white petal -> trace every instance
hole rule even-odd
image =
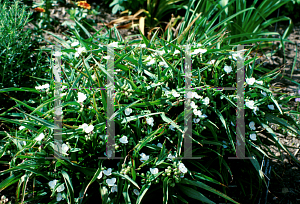
[[[150,168],[151,175],[152,174],[157,174],[158,172],[158,168]]]
[[[247,84],[252,85],[255,83],[255,78],[247,78],[246,81]]]
[[[61,192],[64,191],[65,187],[64,188],[64,184],[60,184],[62,185],[58,186],[57,190],[56,188],[57,192]]]
[[[256,135],[257,134],[254,133],[250,134],[250,139],[256,141],[257,139],[256,140]]]
[[[19,129],[20,130],[24,129],[25,127],[24,126],[20,126]]]
[[[44,137],[45,136],[42,132],[37,138],[34,139],[37,141],[41,141]]]
[[[127,144],[128,143],[127,136],[123,136],[123,137],[119,139],[120,142],[124,144]]]
[[[103,172],[101,171],[97,178],[97,179],[101,179],[103,175]]]
[[[103,170],[103,172],[106,176],[110,176],[112,171],[112,169],[110,168],[106,169],[108,170]]]
[[[114,186],[115,182],[116,182],[116,178],[111,178],[113,179],[106,179],[106,181],[109,187],[110,186]]]

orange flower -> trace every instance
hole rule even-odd
[[[45,12],[45,9],[40,7],[37,7],[33,9],[36,11],[41,12]]]
[[[91,9],[90,3],[89,5],[86,1],[80,1],[76,3],[78,4],[77,5],[83,8],[87,9]]]

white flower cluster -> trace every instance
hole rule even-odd
[[[56,189],[57,193],[57,198],[56,196],[57,201],[59,201],[63,200],[61,192],[65,190],[64,184],[59,185]],[[49,182],[48,184],[52,190],[53,190],[56,185],[58,180],[54,179],[54,180]]]
[[[119,191],[118,190],[116,183],[115,185],[116,181],[116,178],[107,179],[109,178],[106,179],[106,183],[110,188],[111,186],[111,193]],[[101,179],[104,173],[105,176],[111,176],[112,174],[112,168],[109,168],[106,170],[101,171],[97,177],[97,179]]]
[[[45,91],[48,91],[50,86],[49,84],[43,84],[45,85],[37,86],[34,88],[38,90],[45,89],[47,90]]]

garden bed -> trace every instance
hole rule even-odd
[[[261,203],[273,203],[292,204],[300,202],[300,184],[300,175],[299,171],[300,165],[296,163],[285,153],[283,153],[282,161],[272,159],[270,164],[272,172],[269,175],[270,180],[268,194],[264,188],[261,195],[257,196],[257,201]],[[283,74],[290,77],[295,56],[295,48],[288,44],[285,50],[286,52],[286,64],[283,66],[283,57],[282,52],[276,52],[270,60],[266,59],[261,52],[255,52],[262,57],[256,62],[259,63],[264,62],[263,67],[271,69],[274,69],[278,67],[283,67]],[[69,20],[69,14],[66,13],[66,9],[69,5],[61,5],[56,9],[50,10],[52,18],[56,20],[56,23],[51,31],[64,39],[66,38],[62,33],[67,31],[66,27],[61,25],[64,21]],[[110,9],[104,8],[99,9],[100,14],[95,16],[87,16],[94,19],[96,31],[104,27],[100,25],[101,21],[108,23],[111,21],[120,17],[120,15],[111,15]],[[287,136],[278,134],[281,143],[295,148],[288,148],[294,156],[300,161],[300,153],[299,151],[300,139],[295,136]],[[295,94],[298,87],[286,80],[278,77],[271,82],[271,86],[276,86],[282,88],[282,92],[292,95]],[[233,180],[228,192],[228,196],[242,203],[249,203],[245,200],[253,195],[243,195],[240,189],[233,187],[237,184],[238,180]],[[300,24],[296,24],[289,38],[291,41],[295,41],[300,49]],[[300,65],[300,61],[298,56],[296,63],[292,79],[300,83],[300,70],[296,70]],[[14,202],[15,186],[12,186],[4,191],[9,199]],[[129,35],[140,33],[136,30],[125,30],[119,30],[123,38]],[[286,104],[292,110],[297,110],[297,103],[293,99]],[[269,147],[275,155],[279,157],[280,155],[275,146],[269,144]],[[48,34],[43,34],[44,38],[54,43],[54,38]],[[262,131],[259,135],[262,139],[265,138],[267,145],[267,138],[265,135],[266,131]],[[220,204],[224,199],[220,199],[216,196],[214,197],[208,197],[216,202],[218,199]],[[286,28],[284,24],[280,24],[278,27],[280,32]],[[41,42],[41,47],[47,47],[47,42]],[[29,24],[29,28],[33,28],[33,24]],[[29,184],[28,188],[32,188],[32,184]],[[233,162],[238,167],[238,162]],[[269,31],[274,31],[272,27]],[[92,4],[92,6],[96,6],[96,4]],[[270,89],[275,90],[275,87]],[[267,198],[265,199],[266,194]]]

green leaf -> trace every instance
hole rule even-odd
[[[0,191],[2,191],[13,184],[19,181],[20,179],[23,175],[23,173],[17,175],[13,174],[7,178],[3,180],[2,181],[0,184]]]
[[[251,162],[258,173],[259,176],[261,180],[263,180],[266,186],[267,186],[267,184],[264,178],[264,175],[262,170],[261,169],[256,157],[254,156],[256,155],[252,155],[253,159],[250,159]]]
[[[151,185],[151,183],[147,183],[147,184],[143,186],[137,199],[136,204],[140,204],[142,200],[142,199],[150,187]]]
[[[177,185],[181,191],[189,197],[203,202],[206,203],[210,204],[214,204],[216,203],[212,201],[205,196],[199,192],[189,187],[177,184]]]
[[[126,182],[126,184],[124,186],[122,194],[123,194],[124,198],[126,204],[131,204],[131,202],[128,190],[129,190],[130,186],[131,185]]]
[[[167,204],[168,202],[168,183],[170,179],[171,181],[171,178],[166,177],[165,179],[164,177],[163,186],[163,204]]]
[[[71,182],[70,179],[69,175],[67,174],[68,173],[62,170],[61,172],[63,176],[65,183],[67,187],[67,190],[69,198],[68,197],[69,201],[68,203],[73,204],[74,204],[74,190]]]
[[[207,185],[199,181],[195,181],[189,180],[185,178],[183,180],[182,178],[181,184],[185,184],[192,185],[199,187],[211,192],[228,200],[234,203],[238,204],[239,203],[235,201],[226,195]]]
[[[125,178],[127,180],[137,187],[139,190],[140,188],[136,182],[132,180],[129,176],[121,174],[117,172],[116,172],[111,173],[114,175],[118,175],[117,176]]]
[[[184,133],[180,128],[179,126],[174,123],[171,119],[166,116],[165,117],[165,113],[163,111],[161,115],[162,120],[168,123],[168,124],[171,123],[173,127],[174,127],[179,130],[183,135]]]

